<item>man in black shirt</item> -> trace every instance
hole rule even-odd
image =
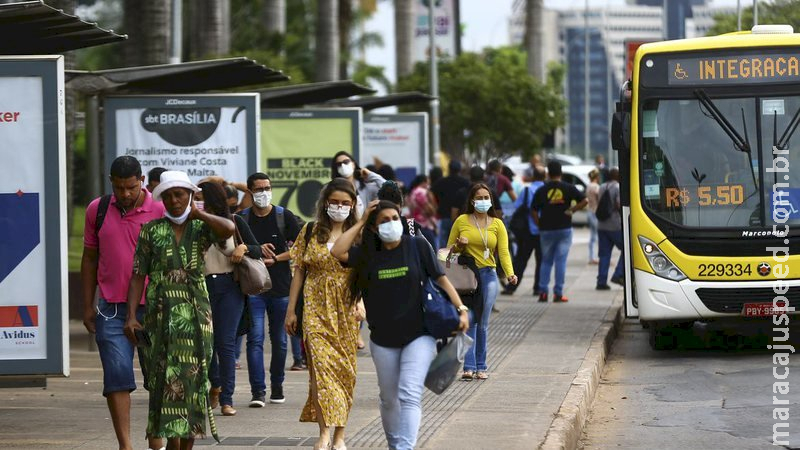
[[[460,209],[462,205],[457,204],[456,199],[457,195],[460,190],[469,186],[469,181],[460,174],[462,167],[461,163],[457,160],[451,160],[448,166],[448,176],[440,179],[432,185],[431,190],[435,195],[437,202],[437,214],[440,219],[439,226],[439,247],[445,247],[447,243],[454,219],[452,209]]]
[[[554,302],[565,302],[569,301],[563,294],[567,257],[572,241],[572,213],[585,208],[588,202],[584,195],[574,185],[561,181],[562,171],[561,164],[557,161],[550,161],[548,165],[548,181],[535,192],[533,203],[533,208],[531,214],[540,231],[540,242],[542,257],[540,271],[539,302],[546,302],[548,293],[551,270],[555,264]]]
[[[300,231],[299,221],[290,210],[272,204],[272,192],[270,179],[266,174],[258,172],[248,177],[247,186],[253,197],[253,206],[241,212],[259,243],[258,249],[267,261],[268,269],[272,283],[272,289],[261,294],[249,296],[249,305],[252,321],[247,340],[247,355],[249,378],[252,396],[250,407],[263,407],[265,403],[265,394],[266,388],[263,356],[265,312],[268,319],[271,345],[270,377],[271,385],[270,403],[285,403],[282,386],[285,375],[285,365],[287,350],[287,335],[284,328],[284,322],[288,304],[290,286],[292,277],[288,250]]]

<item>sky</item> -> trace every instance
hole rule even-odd
[[[478,51],[486,47],[504,46],[509,44],[508,23],[514,0],[461,0],[461,23],[466,27],[462,36],[462,51]],[[394,14],[393,1],[378,1],[378,11],[365,26],[365,30],[382,33],[385,44],[383,48],[372,48],[367,50],[366,59],[369,64],[385,67],[385,75],[395,83],[394,28]],[[586,0],[544,0],[545,8],[558,9],[583,8]],[[589,0],[590,7],[616,6],[625,6],[625,0]],[[709,3],[714,6],[736,6],[736,0],[713,0]],[[752,6],[752,0],[741,0],[742,7]]]

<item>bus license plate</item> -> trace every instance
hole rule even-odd
[[[766,302],[762,303],[745,303],[743,306],[742,315],[749,317],[760,317],[778,315],[788,312],[787,308],[784,306],[775,307],[772,302]]]

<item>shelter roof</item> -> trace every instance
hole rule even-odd
[[[121,35],[98,27],[96,23],[85,22],[76,16],[67,14],[61,10],[50,7],[40,0],[0,4],[0,55],[27,55],[58,54],[72,50],[126,40],[128,35]]]
[[[220,90],[289,80],[281,71],[263,66],[248,58],[240,57],[173,64],[168,64],[90,71],[80,71],[72,70],[66,71],[67,86],[84,93],[94,94],[147,93],[188,93]]]
[[[396,93],[379,96],[372,96],[360,97],[349,99],[341,99],[328,101],[325,106],[347,107],[360,107],[366,110],[370,110],[385,107],[428,102],[437,98],[420,92],[413,91],[407,92]]]
[[[285,86],[265,89],[258,91],[261,96],[261,105],[265,108],[290,108],[323,103],[330,100],[346,98],[357,95],[373,94],[377,91],[349,80],[342,80]]]

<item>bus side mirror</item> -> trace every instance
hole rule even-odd
[[[627,153],[630,148],[630,112],[615,112],[612,117],[611,130],[611,138],[612,148],[623,153]]]

